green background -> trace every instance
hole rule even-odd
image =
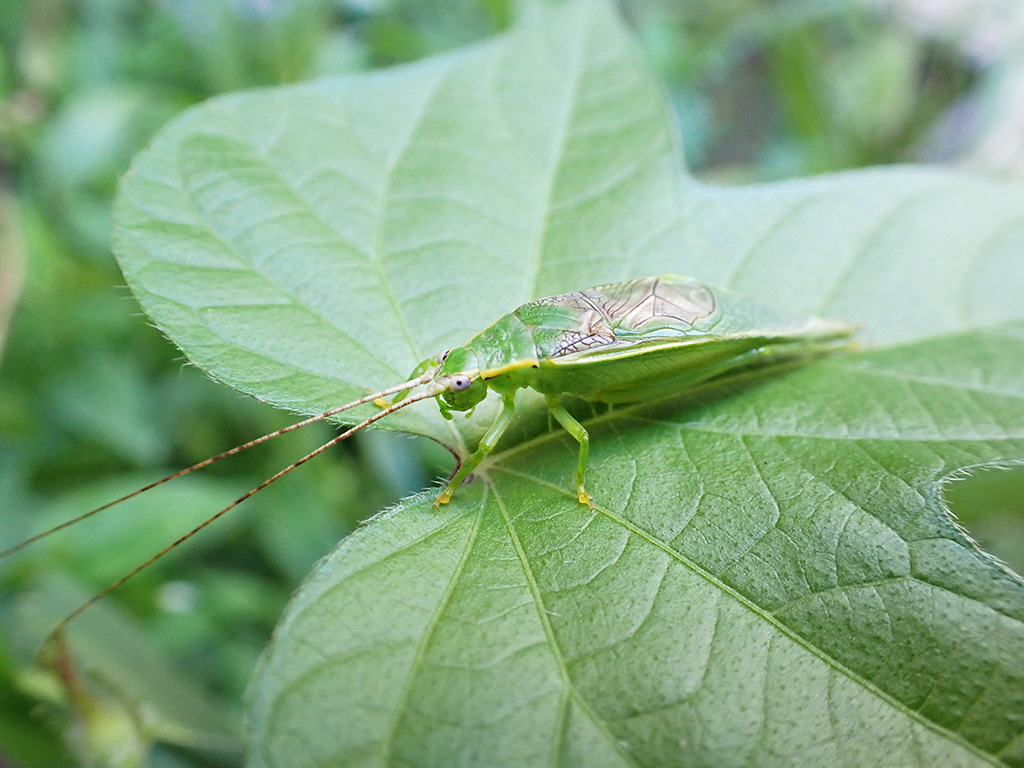
[[[2,172],[0,275],[0,510],[5,545],[170,471],[289,422],[289,417],[207,380],[141,317],[110,256],[112,198],[118,178],[160,125],[186,107],[221,92],[375,68],[453,49],[506,28],[515,14],[503,3],[276,4],[271,12],[239,4],[55,3],[6,5],[0,11],[0,132]],[[1011,53],[981,61],[971,55],[969,24],[924,31],[898,16],[848,4],[688,3],[634,3],[621,6],[677,117],[687,164],[701,180],[747,184],[889,162],[966,159],[1002,173],[982,151],[987,129],[1013,119],[997,87],[1016,67]],[[198,713],[197,697],[214,694],[204,724],[222,720],[230,733],[244,687],[288,596],[315,561],[361,520],[448,471],[445,452],[425,441],[372,433],[308,467],[141,576],[100,607],[118,629],[96,619],[96,653],[103,653],[103,632],[139,635],[139,653],[117,660],[132,678],[166,691],[164,706]],[[56,733],[66,719],[51,684],[31,672],[28,662],[38,635],[75,604],[162,546],[191,523],[181,511],[210,512],[332,434],[326,428],[295,436],[185,482],[4,563],[4,616],[8,618],[0,694],[0,755],[15,765],[54,765],[66,759]],[[953,507],[985,546],[1021,568],[1021,471],[987,471],[948,490]],[[218,759],[159,748],[153,759],[171,764]],[[212,745],[214,734],[159,734],[166,741]],[[887,325],[898,339],[906,329],[895,311]]]

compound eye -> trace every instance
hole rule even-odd
[[[438,361],[439,364],[443,363],[448,356],[451,350],[450,349],[445,351],[439,356]]]
[[[470,377],[463,374],[459,374],[451,377],[449,387],[450,391],[459,392],[464,391],[470,387],[472,383]]]

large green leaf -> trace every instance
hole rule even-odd
[[[977,550],[944,510],[940,483],[963,468],[1024,459],[1024,187],[924,169],[887,169],[742,189],[713,189],[685,177],[667,106],[611,11],[599,3],[536,7],[511,33],[481,46],[382,73],[217,99],[173,122],[138,160],[119,197],[117,249],[128,279],[153,320],[212,376],[278,405],[312,413],[402,380],[419,360],[466,339],[502,313],[531,298],[645,274],[686,273],[775,304],[860,324],[863,349],[801,367],[703,388],[678,399],[590,415],[592,512],[572,498],[573,442],[537,423],[508,435],[479,476],[439,512],[430,493],[391,510],[345,541],[303,587],[280,626],[251,692],[253,765],[1024,765],[1024,588],[1020,579]],[[452,426],[426,403],[396,414],[390,425],[435,437],[464,453],[486,412]]]

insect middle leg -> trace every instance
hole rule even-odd
[[[449,502],[453,492],[493,449],[506,429],[512,421],[514,416],[514,403],[515,391],[503,395],[503,408],[494,422],[481,439],[476,451],[464,461],[435,502],[435,507]]]
[[[578,498],[580,503],[592,506],[591,497],[585,489],[584,482],[585,470],[588,462],[589,446],[589,436],[587,431],[562,405],[557,395],[547,395],[546,400],[549,411],[555,418],[578,442],[580,446],[575,482]]]

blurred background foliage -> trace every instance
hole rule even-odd
[[[0,548],[172,471],[291,422],[291,417],[211,382],[142,318],[110,254],[111,204],[118,179],[159,126],[188,106],[223,92],[388,66],[464,45],[504,29],[515,16],[512,0],[4,0],[0,13]],[[243,690],[286,599],[312,565],[363,519],[448,471],[450,459],[428,442],[369,432],[278,483],[132,581],[83,617],[73,640],[94,671],[89,693],[78,697],[30,664],[41,638],[66,612],[213,511],[331,436],[331,429],[320,424],[180,481],[0,563],[0,766],[69,766],[86,755],[106,764],[211,765],[239,763],[237,732]],[[688,165],[699,178],[716,183],[750,183],[885,163],[937,161],[1024,177],[1024,6],[1014,0],[784,0],[626,0],[619,5],[677,110]],[[973,533],[1020,570],[1024,565],[1020,469],[990,472],[951,487],[947,497]],[[134,649],[111,655],[112,636]]]

